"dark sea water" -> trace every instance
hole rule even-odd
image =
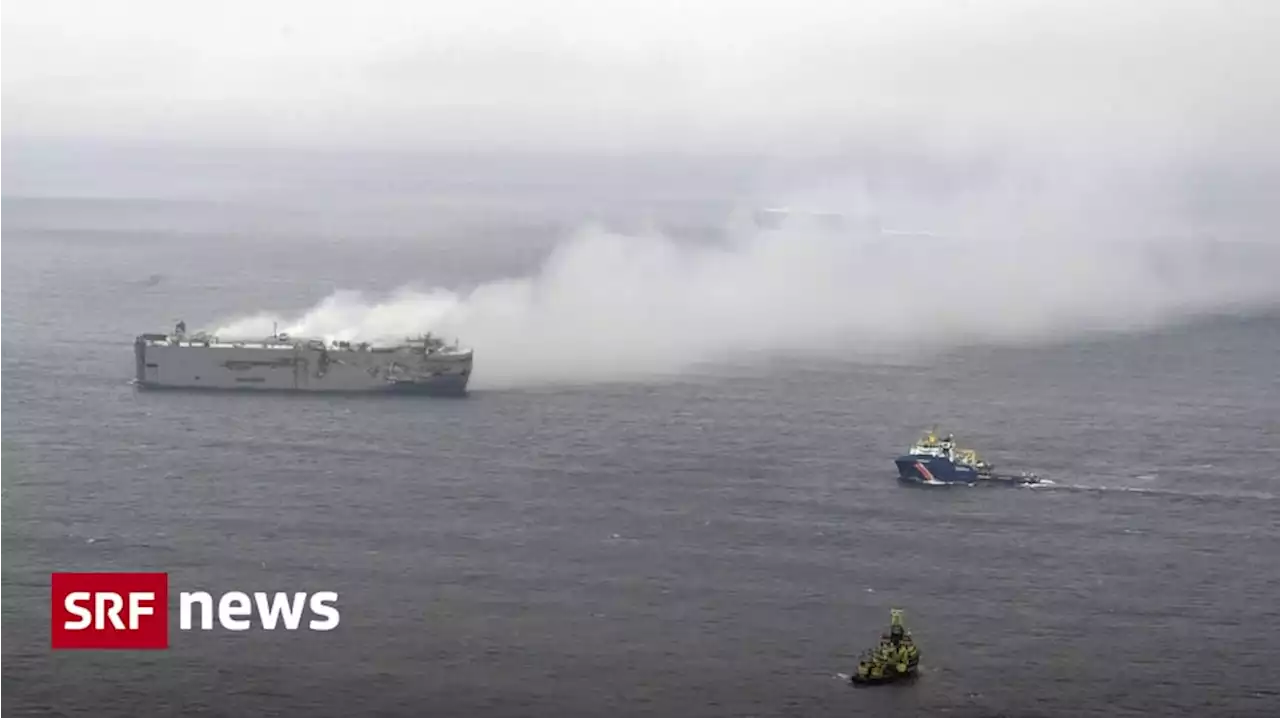
[[[657,383],[498,390],[477,389],[465,400],[256,396],[135,391],[131,384],[133,335],[265,308],[303,310],[336,289],[378,289],[414,281],[455,284],[529,268],[554,232],[543,226],[522,252],[489,252],[484,227],[472,227],[471,242],[398,238],[360,243],[312,235],[272,237],[162,218],[131,231],[103,230],[68,206],[5,204],[3,287],[3,690],[5,715],[556,716],[1266,716],[1280,712],[1280,318],[1218,319],[1154,332],[1029,348],[971,349],[920,366],[784,362],[758,374],[701,373]],[[338,591],[342,622],[333,632],[173,632],[168,652],[52,652],[49,647],[49,573],[73,571],[169,571],[171,591]],[[1005,468],[1035,470],[1057,483],[1042,489],[918,490],[897,485],[892,458],[935,421]],[[886,626],[891,607],[901,607],[923,650],[924,676],[912,687],[856,690],[837,679]],[[132,206],[126,215],[157,218],[156,210]]]

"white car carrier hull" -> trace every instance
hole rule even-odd
[[[416,393],[438,395],[465,395],[472,367],[472,352],[446,347],[429,336],[422,340],[386,347],[315,340],[292,340],[285,336],[253,341],[223,341],[200,334],[189,338],[183,332],[172,335],[144,334],[135,339],[136,384],[142,388],[361,393],[375,392]]]

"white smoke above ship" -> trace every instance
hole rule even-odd
[[[341,339],[391,339],[426,331],[457,338],[477,351],[477,387],[622,379],[681,372],[701,363],[753,361],[760,358],[797,357],[856,360],[894,355],[907,357],[972,343],[1016,343],[1067,340],[1086,332],[1143,330],[1218,312],[1250,311],[1280,306],[1280,287],[1273,279],[1280,255],[1275,244],[1245,245],[1175,237],[1122,241],[1080,238],[1035,241],[841,229],[800,217],[768,230],[744,223],[718,243],[678,240],[658,232],[626,235],[600,228],[582,229],[557,246],[533,273],[457,289],[407,286],[380,296],[340,290],[302,313],[264,313],[227,322],[215,330],[220,335],[263,335],[276,323],[291,334]]]

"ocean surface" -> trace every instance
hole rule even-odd
[[[1015,348],[965,349],[926,363],[778,362],[759,372],[705,370],[660,381],[486,390],[478,354],[475,391],[465,400],[137,392],[131,385],[133,336],[267,308],[301,312],[337,289],[383,289],[411,282],[454,285],[530,270],[558,233],[553,222],[471,223],[360,242],[298,226],[272,235],[270,218],[220,226],[218,211],[165,203],[5,200],[3,291],[3,691],[5,716],[815,716],[1279,716],[1280,704],[1280,317],[1220,318],[1144,332]],[[50,651],[50,571],[169,571],[171,591],[338,591],[342,622],[332,633],[172,631],[169,652]],[[896,483],[893,458],[935,422],[1003,468],[1035,470],[1056,484],[1039,489],[911,489]],[[923,651],[924,676],[912,686],[856,690],[839,679],[886,626],[892,607],[901,608]],[[499,253],[487,239],[523,232],[529,241]]]

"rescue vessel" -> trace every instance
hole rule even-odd
[[[940,440],[935,431],[930,431],[912,445],[906,452],[895,460],[900,480],[908,483],[933,486],[991,484],[1018,485],[1040,484],[1041,480],[1035,473],[1023,472],[1015,476],[996,473],[992,465],[979,457],[975,450],[959,447],[951,434]]]
[[[921,652],[913,637],[903,624],[903,611],[899,609],[891,609],[891,629],[882,635],[878,646],[863,652],[855,671],[848,679],[854,686],[870,686],[910,681],[918,676]]]

